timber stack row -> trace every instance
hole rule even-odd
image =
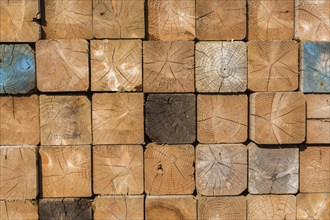
[[[330,2],[325,0],[72,0],[0,0],[0,219],[206,219],[257,219],[261,220],[282,219],[330,219]]]

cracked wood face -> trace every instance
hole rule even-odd
[[[247,51],[245,42],[200,42],[196,44],[196,62],[195,66],[196,76],[196,88],[198,92],[245,92],[247,85]]]
[[[44,17],[46,25],[43,28],[45,35],[47,39],[92,39],[92,0],[44,0],[45,10],[45,17]]]
[[[301,62],[300,66],[301,76],[301,86],[300,88],[302,92],[307,93],[330,93],[330,42],[301,42]]]
[[[146,214],[146,220],[157,220],[162,219],[181,220],[185,220],[196,219],[197,216],[196,211],[196,201],[193,196],[146,196],[146,206],[145,210]]]
[[[330,145],[326,146],[309,146],[305,149],[300,152],[300,192],[330,192],[330,166],[329,168],[330,160]]]
[[[91,40],[91,87],[92,91],[142,91],[142,40]]]
[[[165,41],[182,40],[186,41],[195,39],[195,0],[179,0],[181,1],[173,0],[148,0],[148,29],[149,35],[152,40],[160,40]]]
[[[303,94],[298,92],[266,92],[264,93],[254,93],[250,95],[250,139],[258,144],[295,144],[302,143],[305,139],[305,100]]]
[[[197,100],[197,138],[200,143],[241,143],[247,140],[247,136],[248,112],[248,97],[245,95],[198,95]]]
[[[93,147],[93,183],[94,193],[103,195],[108,194],[116,195],[117,194],[141,194],[144,192],[143,173],[143,148],[139,145],[122,145],[112,146],[98,145]]]
[[[313,0],[296,0],[296,8],[295,38],[302,41],[312,40],[313,41],[330,41],[330,24],[329,15],[330,5],[328,0],[321,0],[317,1]]]
[[[330,134],[330,94],[309,94],[304,96],[306,100],[307,110],[307,132],[306,143],[330,143],[330,135],[324,135],[326,134]]]
[[[77,199],[64,198],[60,199],[41,199],[39,202],[39,219],[42,220],[48,220],[52,219],[60,220],[64,219],[77,220],[85,220],[92,219],[92,215],[91,202],[87,199]]]
[[[295,41],[250,41],[248,44],[248,88],[253,91],[295,91],[298,87],[298,43]]]
[[[90,115],[91,108],[90,101],[84,96],[60,96],[40,95],[40,117],[41,139],[41,145],[68,145],[91,144],[91,113]]]
[[[89,68],[88,64],[89,60],[88,51],[88,42],[85,40],[72,39],[70,40],[41,40],[36,43],[37,74],[37,85],[39,90],[43,92],[87,91],[89,87]]]
[[[295,147],[291,146],[288,148],[260,148],[252,142],[248,145],[249,153],[249,180],[248,187],[249,193],[256,194],[292,194],[297,193],[299,186],[299,149]]]
[[[38,193],[37,174],[37,163],[36,146],[1,146],[0,151],[0,198],[7,200],[14,200],[35,199]]]
[[[249,195],[245,198],[247,198],[247,220],[261,220],[270,219],[279,220],[283,219],[288,220],[296,220],[296,197],[292,195]]]
[[[27,44],[2,44],[0,47],[0,95],[5,93],[10,94],[23,94],[32,92],[35,88],[35,54],[31,47]]]
[[[238,195],[246,189],[247,185],[247,149],[245,145],[239,144],[212,144],[208,145],[204,144],[198,144],[196,151],[196,184],[197,192],[203,195],[209,196],[222,195]]]
[[[153,141],[157,143],[175,144],[194,143],[196,136],[196,126],[195,99],[195,95],[191,94],[150,94],[147,98],[145,110],[146,114],[145,119],[146,133],[151,139]]]
[[[9,0],[7,1],[0,1],[0,42],[36,42],[40,37],[40,27],[37,21],[40,17],[39,10],[39,0]]]
[[[192,145],[159,145],[152,143],[147,145],[147,148],[144,154],[145,184],[145,192],[148,194],[192,194],[195,188],[194,175],[194,149]]]
[[[125,196],[99,196],[94,199],[92,206],[93,206],[94,218],[96,220],[101,220],[107,219],[111,220],[120,219],[144,220],[144,196],[129,196],[123,195]]]
[[[93,134],[93,144],[142,144],[144,141],[144,119],[143,115],[144,101],[143,93],[108,93],[98,94],[94,93],[92,100]]]
[[[246,219],[246,200],[244,196],[238,196],[236,197],[203,197],[199,198],[198,203],[198,219],[205,220],[209,219],[216,220],[220,220],[224,219],[231,220],[239,220]]]
[[[285,1],[281,0],[275,0],[271,1],[267,0],[248,0],[248,6],[249,10],[248,17],[249,40],[292,40],[294,33],[294,0],[289,0]]]
[[[237,0],[233,1],[221,0],[196,0],[196,32],[198,40],[243,40],[246,35],[246,0]]]
[[[316,219],[321,220],[325,220],[330,219],[330,194],[328,193],[303,194],[301,193],[297,195],[297,219],[302,220],[312,220]]]
[[[189,42],[179,41],[164,42],[154,41],[146,41],[143,43],[144,63],[143,88],[145,92],[153,92],[157,93],[162,92],[195,92],[194,79],[194,42],[190,41]]]
[[[27,200],[25,201],[0,201],[0,219],[4,220],[25,219],[34,220],[38,220],[38,205],[36,202]]]
[[[96,38],[144,38],[145,34],[144,9],[145,0],[93,0],[93,36]]]
[[[87,145],[82,145],[80,146],[41,146],[39,152],[41,160],[42,178],[42,197],[88,197],[92,195],[91,182],[92,182],[91,175],[91,146]]]
[[[35,145],[39,144],[40,140],[39,127],[39,99],[37,95],[30,95],[32,96],[20,97],[6,97],[4,96],[0,97],[0,144],[2,145],[9,144],[7,145],[18,144],[26,144]]]

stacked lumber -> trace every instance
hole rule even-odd
[[[0,0],[0,220],[51,220],[127,219],[136,220],[217,219],[238,220],[307,219],[330,220],[330,4],[327,0]]]

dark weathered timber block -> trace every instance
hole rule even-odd
[[[35,88],[35,57],[34,52],[31,47],[27,44],[18,44],[16,45],[12,44],[7,45],[0,45],[0,95],[5,93],[10,94],[21,94],[28,93]]]
[[[154,141],[158,143],[178,144],[181,143],[191,143],[195,141],[196,135],[195,95],[191,94],[150,94],[147,98],[145,110],[146,114],[145,122],[146,130],[146,134]]]
[[[305,93],[330,93],[330,61],[329,63],[330,55],[330,42],[303,42],[301,46],[301,91]]]
[[[248,146],[249,152],[249,164],[248,189],[251,194],[292,194],[297,193],[299,186],[299,148],[291,146],[287,148],[271,147],[273,148],[260,148],[255,144],[251,142]]]
[[[58,219],[63,220],[88,220],[92,219],[92,215],[91,202],[87,199],[70,199],[67,198],[63,199],[41,199],[39,202],[39,220],[56,220]]]

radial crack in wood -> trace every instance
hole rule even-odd
[[[145,109],[146,117],[145,115],[146,133],[152,140],[158,143],[176,144],[193,143],[196,137],[196,125],[195,94],[150,94],[147,98]]]
[[[179,41],[164,42],[150,41],[146,41],[143,43],[144,59],[144,69],[143,86],[144,92],[153,92],[157,93],[162,92],[195,92],[194,77],[194,42],[190,41],[189,42]]]
[[[295,144],[302,143],[305,139],[305,103],[304,94],[297,92],[265,92],[263,93],[254,93],[250,95],[250,126],[249,124],[250,139],[258,144]]]
[[[35,95],[24,97],[8,97],[4,96],[0,97],[0,145],[26,144],[35,145],[39,144],[40,140],[39,115],[39,97]]]
[[[247,220],[265,220],[267,219],[278,220],[286,219],[284,220],[296,220],[296,197],[292,195],[247,195]]]
[[[294,0],[271,0],[273,1],[265,0],[248,0],[248,6],[249,10],[248,17],[249,40],[292,40],[294,33],[294,15],[295,11],[294,4]]]
[[[293,194],[298,192],[299,186],[299,148],[290,146],[290,148],[261,148],[253,143],[248,144],[249,154],[249,180],[248,187],[249,193],[254,194]]]
[[[300,192],[330,192],[330,145],[326,146],[309,146],[305,149],[300,152]]]
[[[196,30],[197,38],[200,40],[243,40],[246,35],[246,1],[244,0],[226,1],[228,0],[196,0]]]
[[[196,77],[196,88],[198,92],[245,92],[247,85],[247,50],[245,42],[198,42],[196,45],[196,61],[195,65]]]
[[[328,193],[303,194],[301,193],[297,195],[297,219],[300,220],[312,220],[316,219],[321,220],[326,220],[330,219],[330,194]]]
[[[196,201],[193,196],[146,196],[146,206],[145,210],[146,220],[157,220],[161,219],[182,220],[187,220],[196,219],[197,217],[196,211],[197,209],[196,205]]]
[[[186,41],[195,39],[195,0],[155,0],[148,0],[148,27],[149,37],[153,40],[171,41],[174,40],[184,40]]]
[[[98,145],[93,147],[93,189],[94,194],[99,194],[103,195],[108,194],[121,194],[141,194],[144,192],[143,175],[143,148],[139,145]]]
[[[159,145],[152,143],[148,144],[144,154],[145,191],[148,194],[192,194],[195,188],[194,175],[194,149],[192,145]]]
[[[144,38],[145,34],[145,27],[144,10],[145,0],[93,0],[93,36],[96,38]]]
[[[42,197],[88,197],[92,195],[91,162],[91,146],[87,145],[82,145],[80,146],[41,146],[39,152],[41,160],[42,186]]]
[[[78,39],[71,39],[69,40],[41,40],[36,43],[37,74],[37,85],[39,90],[43,92],[87,91],[89,87],[89,68],[88,64],[89,60],[88,42],[86,40]]]
[[[16,220],[20,219],[37,220],[39,219],[38,212],[38,205],[35,201],[25,200],[19,200],[21,201],[15,200],[17,201],[0,201],[0,219],[3,220]]]
[[[91,40],[91,87],[92,91],[142,91],[142,44],[141,40]]]
[[[253,91],[295,91],[298,87],[298,43],[294,41],[250,41],[248,44],[248,88]]]
[[[35,54],[31,47],[27,44],[1,44],[0,47],[0,95],[5,93],[10,94],[23,94],[32,92],[35,88]]]
[[[112,220],[122,219],[131,220],[144,220],[144,196],[99,196],[94,199],[92,206],[94,214],[94,219],[97,220],[105,220],[103,219]]]
[[[36,146],[1,146],[0,149],[0,196],[1,200],[14,200],[35,199],[38,193],[37,172],[37,161]]]
[[[68,145],[91,144],[91,113],[90,115],[91,107],[90,102],[86,96],[63,96],[40,95],[40,118],[41,140],[41,145]]]
[[[247,149],[245,145],[239,144],[199,144],[196,150],[196,184],[197,192],[203,195],[209,196],[222,195],[239,195],[246,189],[247,185]]]

